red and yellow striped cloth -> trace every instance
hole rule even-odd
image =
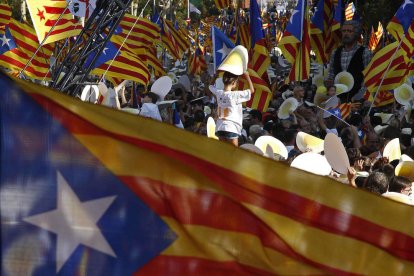
[[[135,275],[195,275],[270,275],[277,274],[304,275],[355,275],[359,274],[376,275],[412,275],[414,271],[414,228],[413,207],[396,202],[337,182],[331,179],[304,172],[237,148],[229,144],[184,131],[173,126],[94,105],[90,105],[20,80],[15,80],[27,93],[88,150],[108,170],[120,180],[170,227],[177,237],[162,253],[146,263]]]
[[[78,35],[81,31],[83,27],[77,20],[76,21],[68,8],[67,9],[68,4],[66,0],[26,0],[27,4],[39,42],[41,42],[49,35],[44,43],[47,44],[69,37]]]
[[[8,25],[10,21],[11,17],[12,11],[9,5],[5,4],[1,3],[3,4],[0,4],[0,30],[4,30],[6,25]]]
[[[13,19],[12,19],[8,25],[9,30],[16,44],[17,48],[0,55],[0,64],[7,68],[20,71],[28,64],[27,68],[25,70],[24,75],[26,75],[30,78],[40,80],[49,80],[51,76],[49,71],[50,65],[50,58],[53,52],[54,47],[50,45],[43,45],[35,56],[34,54],[39,45],[36,34],[34,29],[25,23],[21,23]],[[28,63],[30,59],[34,55],[32,61]]]

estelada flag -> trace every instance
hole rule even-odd
[[[69,8],[66,0],[26,0],[28,7],[39,42],[42,43],[46,36],[49,35],[44,44],[52,43],[59,40],[78,35],[82,29],[82,25],[75,20]],[[63,13],[63,17],[59,18]]]
[[[301,171],[225,143],[182,130],[171,125],[96,105],[88,104],[35,84],[0,75],[0,85],[1,181],[0,186],[2,275],[191,275],[266,275],[279,274],[302,275],[346,274],[393,275],[397,272],[402,275],[414,275],[414,226],[413,207],[399,203],[327,178]]]

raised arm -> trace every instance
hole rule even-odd
[[[246,79],[248,82],[249,88],[252,95],[255,92],[253,84],[249,75],[248,71],[247,71],[243,73],[243,75]]]

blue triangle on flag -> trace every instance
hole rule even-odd
[[[0,44],[1,42],[0,51],[0,55],[17,47],[15,42],[12,36],[8,27],[6,27],[5,32],[5,33],[1,35],[1,37]]]
[[[214,26],[212,28],[213,54],[214,66],[216,69],[221,63],[227,55],[235,46],[233,42],[218,28]]]
[[[0,84],[3,90],[0,94],[0,109],[2,141],[0,149],[1,165],[1,177],[0,188],[2,199],[1,221],[2,273],[13,275],[16,260],[18,252],[25,252],[24,257],[25,267],[32,270],[33,275],[57,275],[57,257],[62,256],[58,262],[63,262],[58,275],[131,275],[165,250],[177,237],[165,222],[135,193],[124,183],[122,179],[100,162],[61,122],[69,120],[79,126],[88,123],[65,109],[66,104],[57,105],[40,96],[34,99],[4,74],[0,74]],[[100,218],[93,223],[100,235],[92,229],[82,232],[82,228],[71,227],[72,217],[55,215],[48,221],[49,229],[30,222],[29,218],[53,213],[64,209],[73,209],[80,213],[87,211],[91,216],[101,211]],[[85,240],[98,239],[106,242],[114,254],[109,254],[104,250],[81,243],[71,249],[67,249],[74,239],[75,234]],[[63,184],[77,200],[71,202],[70,206],[57,204],[65,197],[60,193]],[[112,198],[111,203],[102,211],[93,202],[107,198]],[[42,87],[33,85],[30,89],[37,91]],[[95,137],[99,140],[99,135],[91,135],[89,139]]]

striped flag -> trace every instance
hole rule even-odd
[[[381,23],[379,22],[378,28],[376,32],[374,31],[374,27],[372,27],[370,38],[369,42],[368,47],[371,51],[374,51],[378,45],[380,41],[383,34],[383,28]]]
[[[231,5],[232,1],[230,0],[214,0],[215,4],[215,6],[219,9],[225,9],[229,7]]]
[[[288,77],[289,81],[299,81],[308,79],[310,72],[310,48],[309,25],[309,15],[306,0],[299,0],[297,6],[293,12],[285,31],[285,32],[279,44],[283,54],[287,61],[292,64],[292,67]]]
[[[263,112],[266,111],[272,98],[272,93],[267,82],[262,79],[253,69],[249,68],[248,67],[248,71],[254,87],[255,88],[255,92],[250,100],[246,102],[246,106],[253,109],[257,109]],[[238,89],[242,90],[250,88],[245,78],[239,78],[239,84]]]
[[[67,0],[26,0],[27,5],[30,13],[39,43],[43,41],[48,34],[48,37],[44,43],[46,44],[77,35],[82,31],[82,25],[74,19],[70,11],[67,7]],[[63,13],[63,17],[59,18]],[[53,30],[51,29],[55,26]]]
[[[337,106],[339,107],[336,108],[339,108],[341,114],[341,118],[345,120],[350,114],[351,112],[352,103],[343,103]]]
[[[160,26],[157,24],[152,22],[148,19],[144,18],[139,18],[135,16],[129,14],[125,14],[121,21],[119,25],[122,29],[122,32],[118,35],[124,39],[128,36],[127,40],[125,42],[130,48],[141,47],[143,46],[150,47],[150,46],[160,42],[161,37],[160,32]],[[134,25],[135,21],[137,23]]]
[[[391,104],[395,102],[395,98],[393,93],[391,92],[393,91],[383,90],[385,91],[380,91],[376,97],[374,102],[374,106],[377,107],[385,106],[389,104]]]
[[[404,60],[404,53],[402,49],[398,49],[399,42],[395,42],[388,45],[377,52],[374,56],[371,61],[363,71],[364,77],[364,82],[367,89],[370,93],[376,92],[382,80],[381,90],[391,90],[399,86],[405,79],[410,69],[409,69],[408,65]],[[389,67],[388,71],[386,75],[384,74],[388,67]]]
[[[181,59],[183,54],[184,53],[180,52],[178,44],[173,35],[169,27],[165,22],[163,19],[161,22],[161,37],[163,45],[172,56],[175,60]]]
[[[251,48],[250,29],[249,31],[250,26],[249,25],[245,23],[242,23],[238,25],[237,32],[237,45],[243,45],[246,49],[250,49]]]
[[[413,20],[404,37],[401,43],[401,49],[403,50],[404,54],[405,62],[410,63],[413,61],[414,53],[414,20]]]
[[[353,2],[350,2],[347,6],[345,10],[345,20],[348,21],[353,19],[355,12],[355,6]]]
[[[333,20],[334,8],[332,0],[320,0],[318,3],[316,12],[313,17],[310,25],[311,29],[311,47],[315,53],[317,62],[322,64],[326,64],[329,59],[330,53],[327,52],[327,41],[328,33],[330,30],[330,26]]]
[[[413,0],[405,0],[399,8],[388,24],[387,27],[388,32],[397,40],[400,41],[405,33],[406,33],[408,29],[411,24],[414,17],[414,4]]]
[[[270,64],[270,56],[267,47],[266,39],[264,35],[262,25],[262,21],[258,4],[256,0],[250,0],[250,28],[251,40],[250,63],[252,68],[263,80],[263,78],[267,79],[267,70]]]
[[[9,5],[5,4],[1,3],[3,4],[0,4],[0,30],[4,30],[7,25],[9,24],[11,17],[12,11]]]
[[[91,74],[100,75],[106,74],[108,76],[125,80],[131,80],[144,85],[148,85],[150,79],[150,75],[149,70],[146,64],[137,56],[133,54],[128,51],[123,51],[113,60],[108,61],[91,71]]]
[[[21,23],[13,19],[12,19],[8,26],[11,35],[17,46],[17,48],[3,54],[0,59],[3,66],[17,70],[22,70],[34,54],[39,45],[36,34],[34,29],[25,23]],[[25,70],[24,74],[31,78],[39,80],[45,79],[49,80],[51,76],[50,73],[50,58],[52,55],[54,48],[50,45],[43,45],[33,58],[31,62]]]
[[[14,81],[0,75],[0,86],[4,88],[0,96],[0,109],[2,141],[13,141],[0,146],[1,161],[2,179],[1,184],[2,212],[1,221],[2,269],[12,276],[23,270],[15,264],[24,262],[27,269],[34,268],[41,275],[61,274],[68,275],[86,274],[101,271],[113,275],[220,275],[332,275],[394,275],[397,267],[400,275],[412,275],[414,271],[414,220],[412,216],[412,207],[339,183],[332,179],[301,171],[223,143],[184,131],[172,126],[83,102],[21,80]],[[75,249],[63,252],[62,243]],[[93,242],[86,243],[91,232],[95,233]],[[70,208],[65,203],[70,200]]]
[[[341,30],[340,30],[343,20],[343,14],[342,16],[343,8],[343,4],[342,0],[338,0],[337,4],[334,11],[334,15],[327,35],[326,42],[327,40],[325,49],[328,56],[330,56],[333,50],[339,46],[341,42]]]

